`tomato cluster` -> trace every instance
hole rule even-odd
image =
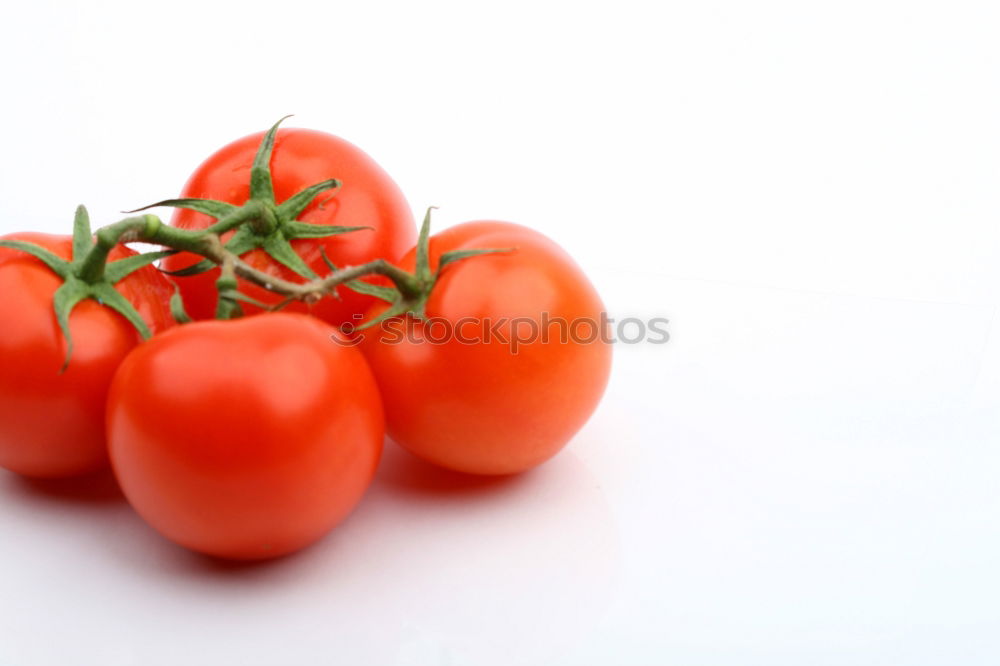
[[[594,288],[572,259],[554,242],[527,227],[492,220],[463,223],[430,237],[429,212],[419,233],[399,187],[369,156],[346,141],[323,132],[274,128],[233,142],[212,155],[196,170],[179,198],[159,203],[177,209],[169,226],[153,215],[131,218],[93,233],[81,207],[72,238],[20,232],[0,240],[0,466],[25,476],[54,478],[83,475],[110,464],[127,499],[144,519],[167,538],[198,552],[232,559],[263,559],[293,552],[318,539],[349,514],[375,475],[385,435],[428,462],[470,474],[513,474],[535,467],[556,454],[586,422],[600,400],[610,371],[611,347],[604,334],[581,338],[568,329],[580,322],[603,326],[603,305]],[[124,245],[132,240],[160,244],[167,250],[140,256]]]

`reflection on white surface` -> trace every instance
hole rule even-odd
[[[161,539],[133,515],[107,480],[94,491],[82,484],[32,484],[4,475],[0,489],[0,522],[8,536],[5,563],[22,574],[6,581],[7,598],[19,600],[1,618],[13,630],[0,649],[0,656],[22,655],[39,663],[79,662],[81,651],[97,663],[178,664],[192,659],[192,645],[199,645],[195,663],[276,664],[288,654],[323,656],[319,663],[409,664],[414,663],[518,664],[550,659],[586,638],[607,609],[617,568],[618,533],[598,480],[571,451],[534,473],[506,479],[475,479],[432,469],[391,445],[377,480],[360,509],[325,541],[295,556],[263,565],[226,564],[191,554]],[[88,629],[70,615],[62,617],[50,607],[61,595],[88,600]],[[36,632],[44,614],[49,632],[55,626],[66,639],[54,643]],[[108,640],[112,626],[127,626]]]

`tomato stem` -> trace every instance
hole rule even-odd
[[[218,294],[216,314],[217,319],[225,320],[237,318],[242,315],[242,308],[234,296],[238,291],[238,282],[234,266],[233,255],[225,256],[220,268],[220,275],[216,282],[216,287]]]
[[[402,295],[414,298],[423,292],[423,286],[415,276],[383,259],[378,259],[364,264],[338,269],[323,277],[303,283],[292,282],[254,268],[226,248],[216,231],[220,227],[228,227],[231,221],[227,219],[204,231],[189,231],[166,225],[156,215],[148,214],[141,216],[128,218],[98,230],[97,241],[84,257],[77,274],[83,281],[94,281],[102,276],[108,255],[114,246],[123,242],[143,242],[165,246],[174,251],[183,251],[198,255],[222,267],[223,271],[274,292],[296,300],[314,301],[331,294],[336,287],[349,281],[372,275],[381,275],[391,280]],[[228,279],[220,285],[226,289],[236,289],[235,283],[231,284]]]

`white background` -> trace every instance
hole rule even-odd
[[[0,472],[0,664],[215,665],[330,664],[796,666],[983,665],[1000,663],[1000,501],[996,482],[1000,465],[1000,204],[1000,18],[993,2],[621,2],[217,3],[20,2],[5,9],[0,28],[0,230],[67,230],[76,204],[87,203],[97,224],[117,220],[120,211],[176,194],[197,163],[222,144],[296,112],[289,124],[325,129],[361,145],[397,179],[416,211],[439,204],[438,228],[473,218],[501,218],[531,225],[560,241],[592,275],[613,314],[670,318],[670,344],[618,347],[612,384],[600,409],[567,451],[540,469],[515,480],[478,482],[430,472],[390,448],[375,485],[354,515],[322,543],[295,557],[253,568],[216,565],[170,545],[143,525],[112,489],[39,486]]]

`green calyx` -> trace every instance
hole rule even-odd
[[[358,331],[369,328],[387,319],[404,315],[410,315],[422,320],[426,315],[426,304],[440,276],[446,267],[456,262],[481,255],[513,252],[515,248],[493,248],[460,250],[443,253],[439,256],[436,270],[431,269],[429,255],[431,212],[437,208],[432,206],[427,209],[420,231],[416,248],[415,269],[413,275],[400,270],[401,275],[392,275],[395,287],[385,287],[373,285],[356,279],[344,284],[357,292],[377,297],[389,303],[389,307],[377,317],[357,327]],[[337,268],[324,256],[327,264],[333,271]]]
[[[82,300],[91,299],[117,312],[129,322],[143,339],[148,339],[152,333],[135,308],[114,286],[130,274],[174,252],[163,251],[140,254],[107,263],[108,255],[121,239],[108,229],[99,231],[96,238],[92,235],[89,216],[85,207],[80,205],[75,214],[71,259],[67,260],[38,245],[24,241],[0,240],[0,247],[21,251],[38,259],[64,281],[53,296],[53,307],[59,327],[66,341],[66,355],[61,371],[65,371],[72,355],[73,343],[69,322],[72,311]],[[132,220],[150,227],[160,223],[154,215]]]
[[[232,230],[236,230],[225,244],[225,249],[233,255],[239,256],[258,248],[301,277],[312,280],[318,277],[291,246],[291,240],[321,238],[371,228],[309,224],[298,220],[298,216],[321,194],[340,187],[341,183],[333,177],[304,189],[280,204],[275,199],[270,163],[279,126],[287,116],[273,125],[263,137],[251,168],[250,184],[250,197],[246,203],[240,206],[217,200],[190,198],[164,200],[130,212],[136,212],[159,206],[187,209],[206,214],[218,220],[205,231],[219,235]],[[213,268],[216,264],[208,260],[203,260],[189,267],[169,274],[180,277],[198,274]]]

